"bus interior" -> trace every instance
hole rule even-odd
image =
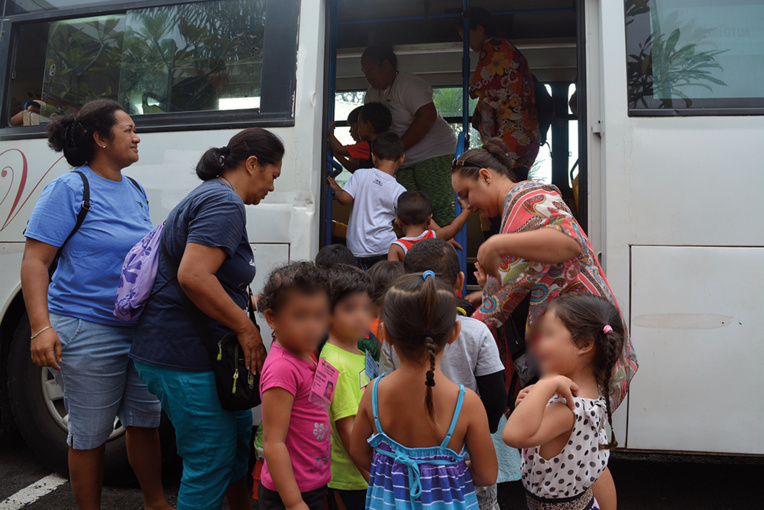
[[[366,47],[379,43],[392,44],[398,59],[398,69],[423,77],[433,88],[435,105],[440,115],[459,133],[463,131],[463,59],[465,46],[459,33],[461,13],[472,7],[481,7],[492,13],[501,36],[511,42],[525,55],[532,73],[546,88],[554,102],[554,117],[547,135],[547,143],[541,147],[528,178],[556,185],[581,223],[586,229],[586,138],[580,134],[585,94],[574,94],[578,88],[584,90],[583,44],[581,3],[570,0],[486,0],[479,1],[459,0],[335,0],[330,8],[327,30],[327,123],[335,121],[335,134],[342,143],[352,143],[346,121],[347,114],[362,103],[368,85],[361,70],[360,57]],[[343,225],[347,224],[350,208],[331,201],[331,190],[325,189],[322,239],[324,243],[343,242]],[[466,255],[461,256],[469,290],[478,290],[471,270],[479,245],[484,239],[480,219],[473,215],[459,241],[466,240]],[[470,126],[467,149],[481,146],[480,134]],[[477,62],[477,54],[468,50],[470,79]],[[351,175],[346,169],[336,177],[342,186]],[[477,101],[469,99],[469,118]]]

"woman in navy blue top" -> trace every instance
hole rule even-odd
[[[145,191],[137,182],[123,176],[122,170],[138,160],[138,138],[132,118],[114,101],[102,99],[85,104],[77,115],[61,116],[51,121],[47,129],[50,148],[63,153],[67,161],[80,174],[69,172],[55,179],[45,187],[32,213],[25,233],[26,241],[21,270],[21,281],[32,334],[30,346],[32,361],[41,367],[51,367],[63,391],[68,417],[68,464],[72,489],[80,509],[99,509],[106,442],[113,430],[115,416],[126,427],[128,457],[140,483],[147,508],[168,510],[161,481],[161,456],[157,429],[161,414],[159,402],[140,380],[128,355],[135,325],[115,318],[113,309],[121,267],[126,254],[152,227]],[[77,221],[86,195],[86,188],[89,192],[89,209],[81,224]],[[60,249],[57,269],[49,280],[49,269]]]
[[[255,263],[246,228],[245,205],[256,205],[273,189],[274,181],[280,174],[284,148],[282,142],[272,133],[260,128],[248,128],[235,135],[225,147],[208,149],[197,166],[197,174],[204,182],[184,198],[169,214],[162,233],[162,241],[172,265],[177,265],[177,284],[203,314],[216,338],[235,332],[243,350],[248,368],[258,373],[266,357],[260,334],[247,315],[247,288],[255,276]],[[252,509],[246,483],[253,416],[249,410],[232,412],[223,409],[217,395],[211,359],[193,320],[165,262],[165,253],[161,253],[157,276],[152,293],[140,318],[130,354],[141,377],[159,400],[175,428],[178,451],[183,460],[183,473],[177,506],[178,510],[220,508],[226,494],[231,510]]]

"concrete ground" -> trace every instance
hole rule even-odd
[[[743,510],[764,508],[759,499],[757,486],[764,481],[764,458],[648,454],[630,453],[615,453],[609,464],[619,492],[619,510]],[[51,492],[24,506],[2,501],[51,474],[31,453],[16,433],[9,433],[0,438],[0,510],[14,510],[19,507],[28,510],[77,510],[68,482],[63,483]],[[141,510],[143,506],[139,488],[133,484],[120,487],[104,487],[102,508],[112,510]],[[500,485],[499,492],[500,505],[502,509],[521,510],[526,508],[522,486],[518,482]],[[180,478],[180,470],[177,466],[166,470],[164,478],[168,500],[174,505]]]

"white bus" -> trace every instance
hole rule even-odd
[[[755,391],[762,386],[764,311],[764,201],[759,199],[764,180],[764,0],[738,0],[722,3],[708,0],[473,0],[472,4],[493,11],[506,36],[524,52],[536,77],[547,85],[556,106],[549,147],[542,148],[533,176],[559,186],[589,234],[629,323],[640,366],[627,402],[615,414],[617,434],[624,449],[764,455],[764,404]],[[60,392],[48,371],[32,365],[19,276],[25,223],[44,185],[70,167],[46,146],[45,122],[53,114],[72,111],[89,99],[108,96],[121,102],[135,119],[142,140],[140,161],[125,171],[147,188],[153,221],[159,222],[198,181],[192,170],[204,149],[224,144],[235,131],[247,126],[268,127],[284,140],[287,152],[282,176],[264,204],[248,209],[249,234],[258,266],[257,289],[270,266],[311,256],[332,237],[332,220],[343,221],[348,211],[330,208],[325,184],[328,123],[361,103],[366,86],[358,59],[365,46],[380,41],[394,43],[401,69],[423,76],[435,89],[436,107],[460,131],[463,49],[455,24],[466,2],[410,0],[146,0],[123,2],[84,0],[5,0],[0,38],[0,79],[3,89],[0,125],[0,428],[17,427],[31,448],[52,470],[66,471],[66,414]],[[116,479],[127,467],[121,426],[117,422],[108,446],[107,474]],[[473,258],[482,236],[477,221],[470,222],[466,254]],[[40,113],[27,109],[34,99],[42,102]],[[567,107],[574,90],[577,116]]]

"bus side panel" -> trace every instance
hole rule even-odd
[[[757,454],[764,454],[764,403],[759,394],[764,363],[764,344],[761,339],[764,328],[764,315],[761,310],[764,248],[681,247],[634,246],[632,250],[632,335],[639,340],[640,370],[632,385],[629,418],[629,444],[630,448]]]

